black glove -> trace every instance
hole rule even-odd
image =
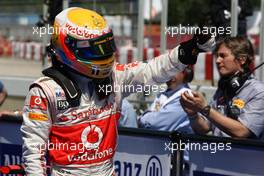
[[[209,51],[213,49],[215,45],[215,40],[209,35],[204,35],[200,34],[198,35],[194,35],[194,36],[191,40],[181,43],[179,47],[178,54],[179,59],[181,62],[182,63],[186,65],[194,65],[197,61],[197,57],[200,52],[202,52]]]
[[[181,62],[182,63],[186,65],[193,65],[197,62],[197,58],[199,51],[198,53],[198,48],[196,42],[196,41],[193,37],[191,40],[181,43],[179,47],[178,53],[178,57]]]
[[[198,44],[202,45],[206,43],[206,42],[212,38],[210,34],[205,35],[203,34],[196,34],[193,36],[193,40],[194,38],[196,40]]]

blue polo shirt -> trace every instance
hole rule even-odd
[[[187,115],[183,109],[180,103],[181,93],[187,90],[187,89],[190,90],[188,86],[186,85],[180,85],[174,90],[169,90],[169,89],[163,93],[159,94],[154,102],[151,106],[152,107],[156,106],[157,107],[157,102],[156,102],[157,99],[161,99],[161,95],[162,96],[169,98],[176,94],[178,95],[176,96],[175,96],[168,102],[163,106],[158,107],[156,110],[151,110],[147,111],[140,117],[138,122],[140,127],[142,128],[146,128],[155,130],[166,131],[174,131],[176,130],[181,132],[192,133],[192,131],[189,120]]]

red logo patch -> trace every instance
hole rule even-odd
[[[42,97],[36,96],[31,96],[30,101],[30,108],[36,109],[47,110],[47,99]]]
[[[65,122],[69,120],[69,118],[65,116],[61,116],[59,119],[60,122]]]
[[[99,137],[98,133],[93,130],[95,129],[92,129],[88,135],[87,137],[87,141],[91,143],[96,143],[98,141]]]
[[[139,64],[139,62],[137,61],[134,62],[126,64],[117,64],[116,66],[116,70],[120,71],[124,71],[126,67],[129,68],[137,67]]]

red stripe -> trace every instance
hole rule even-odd
[[[156,57],[160,55],[160,51],[158,49],[154,48],[154,57]]]
[[[24,42],[23,49],[23,59],[26,59],[27,47],[25,43]]]
[[[42,52],[43,50],[41,45],[39,55],[39,59],[40,61],[44,59],[43,58],[42,56],[43,56]]]
[[[131,49],[130,49],[128,50],[127,51],[127,63],[131,63],[133,58],[133,53]]]
[[[31,48],[31,60],[34,60],[35,50],[35,45],[32,45]]]
[[[147,52],[148,48],[144,48],[143,53],[143,61],[146,61],[147,59]]]
[[[213,76],[213,58],[212,54],[210,54],[206,53],[205,56],[205,60],[206,58],[205,63],[205,80],[212,80]]]
[[[256,62],[255,55],[253,59],[253,60],[249,65],[249,69],[252,70],[255,68]],[[253,73],[255,74],[257,72],[254,71]]]
[[[116,62],[119,62],[120,54],[118,50],[116,53],[115,51],[115,58]]]

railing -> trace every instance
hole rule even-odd
[[[264,171],[262,166],[264,162],[264,142],[259,140],[239,139],[224,138],[209,136],[203,136],[187,134],[162,132],[131,128],[119,128],[119,134],[118,145],[114,160],[115,172],[119,175],[126,176],[129,174],[143,176],[182,176],[185,172],[191,176],[210,175],[225,176],[229,175],[236,176],[247,175],[258,176],[263,175]],[[6,130],[5,133],[1,132],[0,141],[0,165],[5,166],[0,168],[1,173],[18,173],[23,174],[23,169],[21,159],[21,145],[22,141],[17,139],[21,137],[19,131],[21,119],[14,120],[10,116],[0,120],[0,129]]]

